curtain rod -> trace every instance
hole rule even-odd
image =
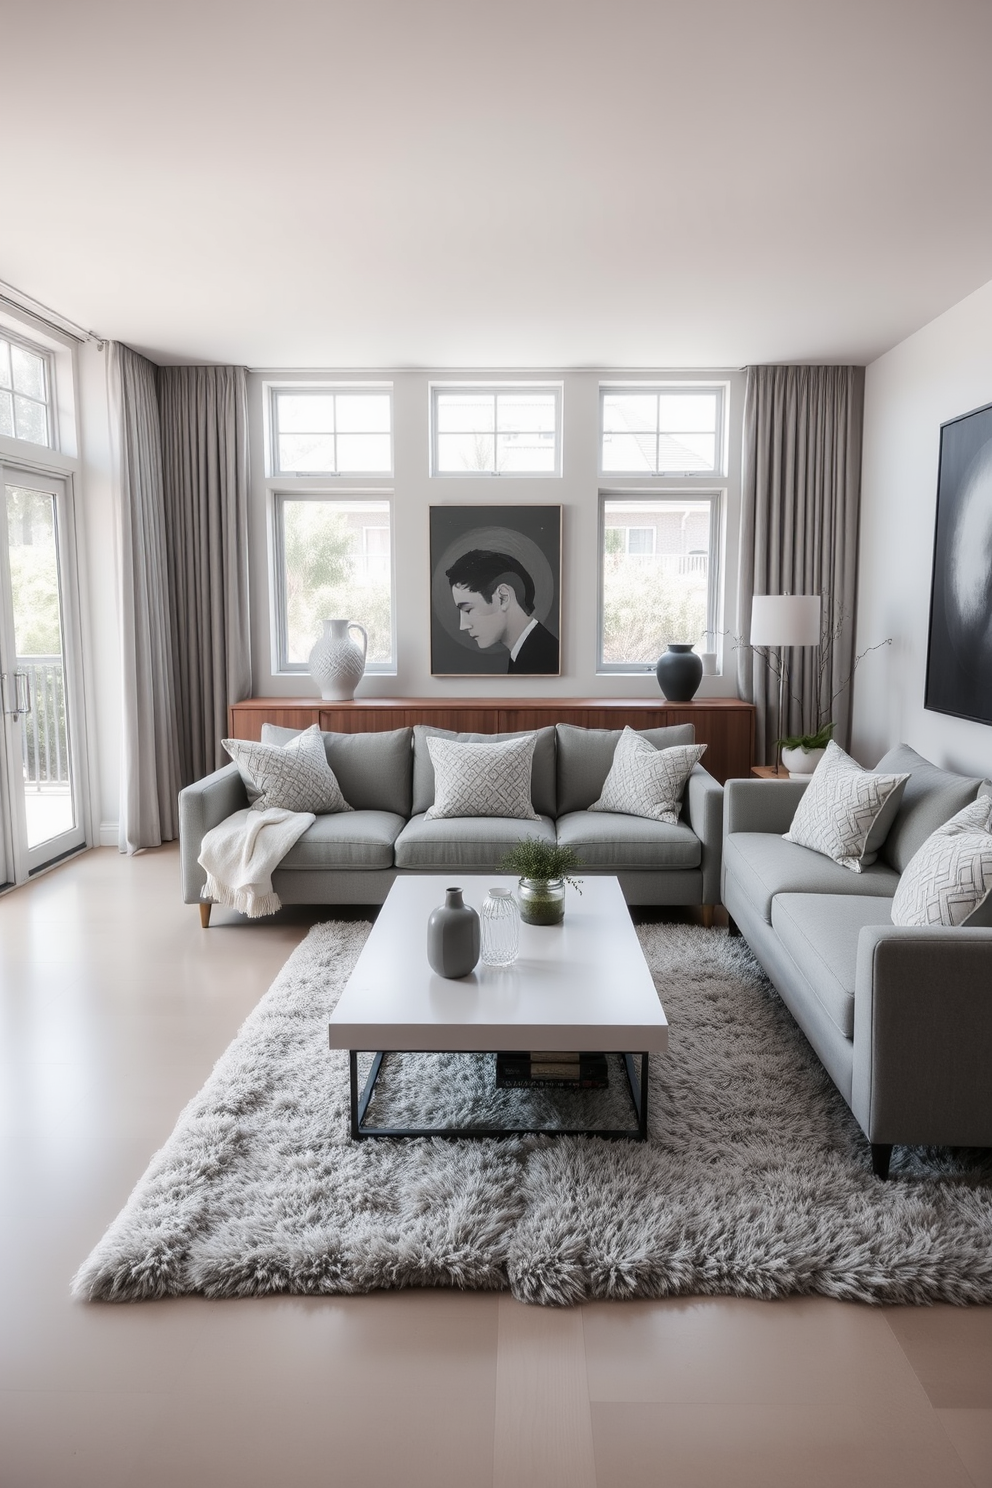
[[[64,332],[79,342],[91,342],[102,350],[106,339],[81,326],[37,300],[0,279],[0,302],[28,313],[53,329]]]

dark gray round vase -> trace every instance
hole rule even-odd
[[[697,690],[703,674],[702,660],[693,650],[692,645],[687,643],[671,643],[656,664],[656,673],[659,686],[666,699],[671,702],[686,702],[692,700]]]
[[[448,887],[445,904],[436,908],[429,917],[427,931],[427,953],[429,964],[438,975],[448,979],[464,977],[472,971],[479,961],[481,946],[481,929],[479,916],[475,909],[463,903],[461,887]]]

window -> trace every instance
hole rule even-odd
[[[46,354],[32,349],[16,340],[0,337],[0,434],[39,445],[53,447],[53,421],[51,415],[51,380],[50,359]]]
[[[305,672],[310,649],[322,633],[322,619],[339,617],[361,622],[369,633],[367,671],[392,671],[393,659],[390,499],[383,497],[334,497],[277,493],[275,500],[275,531],[277,590],[278,672]]]
[[[495,475],[556,476],[561,473],[560,434],[561,388],[533,386],[432,388],[433,470],[434,475]]]
[[[714,494],[673,495],[607,495],[602,498],[601,591],[601,638],[600,671],[642,671],[652,667],[671,641],[699,643],[707,631],[715,630],[715,544],[718,495]]]
[[[272,389],[270,402],[272,465],[275,474],[316,475],[391,474],[392,468],[391,397],[389,390],[338,390],[314,388]]]
[[[655,475],[716,474],[723,470],[723,387],[689,385],[681,387],[601,388],[601,471],[608,474]]]

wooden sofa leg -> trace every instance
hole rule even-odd
[[[199,907],[201,927],[205,929],[209,926],[212,907],[212,901],[200,900]]]
[[[714,906],[710,904],[705,904],[701,906],[703,928],[709,929],[713,927],[714,919]]]
[[[888,1176],[893,1144],[881,1144],[871,1143],[872,1166],[874,1174],[882,1181],[886,1181]]]
[[[740,937],[741,931],[733,918],[728,915],[728,935],[732,938]]]

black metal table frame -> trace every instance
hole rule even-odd
[[[646,1140],[648,1112],[648,1052],[642,1052],[640,1074],[635,1067],[636,1054],[622,1053],[637,1125],[621,1130],[550,1127],[522,1127],[512,1126],[490,1127],[377,1127],[366,1124],[365,1118],[386,1053],[441,1052],[408,1050],[375,1052],[364,1087],[359,1091],[358,1050],[349,1050],[351,1135],[354,1140],[378,1138],[440,1137],[450,1139],[487,1139],[524,1135],[593,1136],[609,1139]],[[492,1051],[451,1051],[460,1052],[487,1053]]]

